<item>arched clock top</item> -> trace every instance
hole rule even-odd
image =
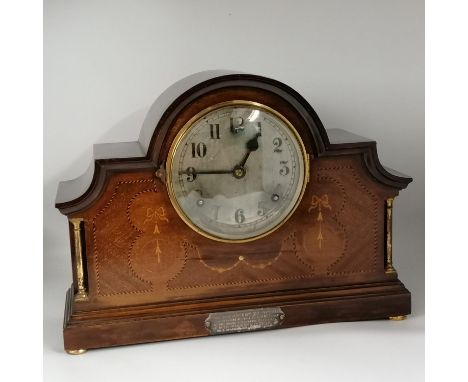
[[[77,179],[60,183],[56,200],[56,206],[64,215],[73,215],[84,210],[100,198],[112,173],[142,171],[155,171],[165,164],[171,140],[190,116],[212,104],[238,99],[260,102],[271,108],[278,110],[288,118],[297,129],[303,140],[311,159],[330,156],[361,155],[363,164],[375,181],[397,190],[405,188],[412,179],[383,166],[378,159],[376,142],[340,129],[326,130],[312,106],[298,93],[290,87],[278,81],[261,76],[223,71],[206,71],[189,76],[169,87],[152,105],[143,124],[138,141],[95,145],[92,163],[87,172]]]

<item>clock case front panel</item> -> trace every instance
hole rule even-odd
[[[185,82],[186,91],[180,91],[184,82],[176,84],[171,90],[181,94],[166,106],[171,97],[166,92],[152,109],[138,142],[96,146],[94,164],[86,176],[60,184],[56,207],[69,218],[74,283],[67,294],[64,325],[64,343],[67,350],[85,349],[179,338],[210,335],[206,320],[212,312],[278,307],[285,313],[280,328],[316,323],[386,318],[410,314],[410,294],[399,280],[391,262],[391,210],[388,204],[412,179],[385,170],[378,161],[375,142],[340,130],[326,131],[310,105],[292,89],[276,81],[252,75],[217,75],[192,87],[193,77]],[[259,102],[276,110],[288,119],[300,134],[310,158],[310,178],[299,206],[287,222],[268,236],[248,243],[221,243],[202,236],[188,227],[177,214],[169,199],[165,183],[164,168],[170,145],[179,130],[194,115],[214,104],[232,100]],[[153,118],[152,134],[147,132]]]

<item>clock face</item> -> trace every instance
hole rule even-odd
[[[249,241],[262,237],[276,229],[289,218],[297,206],[304,192],[308,168],[304,146],[297,132],[285,118],[269,107],[248,101],[230,101],[208,108],[191,119],[181,130],[172,144],[167,161],[167,182],[170,199],[182,219],[192,228],[203,235],[219,241]]]

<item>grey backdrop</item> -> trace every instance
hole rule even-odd
[[[143,377],[153,377],[167,381],[189,376],[194,380],[236,380],[259,380],[267,377],[271,380],[358,380],[363,381],[422,380],[424,356],[424,5],[422,0],[207,1],[51,1],[44,2],[44,358],[46,380],[91,381],[111,375],[114,381],[128,380],[138,372]],[[377,140],[381,163],[414,177],[414,181],[395,201],[395,225],[394,258],[400,278],[413,293],[413,314],[406,322],[392,323],[387,321],[320,325],[303,328],[101,350],[74,358],[63,353],[61,330],[65,292],[72,280],[66,219],[53,208],[58,181],[80,176],[90,163],[93,143],[136,140],[148,108],[163,90],[184,76],[207,69],[231,69],[272,77],[293,87],[310,102],[327,128],[340,128]]]

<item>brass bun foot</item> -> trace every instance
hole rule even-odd
[[[399,315],[397,316],[389,316],[388,319],[390,320],[397,321],[401,321],[406,319],[408,317],[405,315]]]
[[[66,352],[71,355],[79,355],[83,354],[87,352],[87,349],[82,349],[70,350],[66,349]]]

